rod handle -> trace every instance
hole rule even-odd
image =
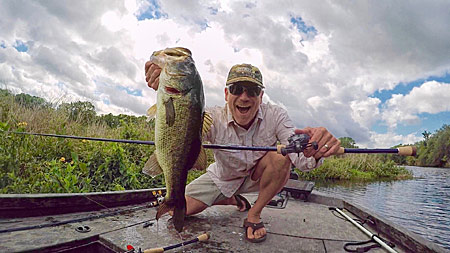
[[[205,241],[209,240],[210,236],[208,233],[205,233],[197,237],[199,241]]]
[[[164,252],[164,248],[151,248],[153,249],[148,249],[144,250],[144,253],[159,253]]]
[[[341,146],[335,154],[336,155],[344,154],[345,152],[345,148],[342,147]]]
[[[418,149],[414,146],[405,146],[403,147],[398,147],[398,153],[399,155],[408,156],[416,156],[417,150]]]
[[[280,144],[282,145],[277,145],[277,152],[278,154],[282,154],[282,149],[286,148],[286,145]]]

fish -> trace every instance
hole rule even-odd
[[[188,171],[193,168],[202,170],[206,169],[207,159],[206,153],[202,145],[202,137],[210,129],[212,122],[211,116],[205,112],[205,101],[202,81],[193,61],[191,52],[188,48],[176,47],[153,52],[150,58],[151,62],[156,64],[162,69],[159,78],[159,85],[157,91],[157,103],[146,112],[148,116],[155,119],[155,150],[144,166],[143,173],[153,177],[163,173],[166,185],[166,194],[156,213],[157,220],[165,213],[173,211],[172,220],[177,231],[181,233],[184,223],[186,210],[185,189]]]

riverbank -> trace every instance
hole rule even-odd
[[[329,157],[325,159],[324,163],[319,167],[309,172],[304,172],[296,170],[300,178],[306,180],[365,180],[391,179],[397,180],[402,179],[412,179],[413,175],[410,171],[401,166],[397,166],[392,160],[385,161],[380,155],[366,154],[345,154],[347,155]]]

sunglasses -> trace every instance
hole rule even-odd
[[[240,95],[246,90],[249,97],[255,97],[260,95],[262,90],[263,89],[259,86],[244,86],[240,84],[233,84],[227,87],[230,93],[233,95],[239,96]]]

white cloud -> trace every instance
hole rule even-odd
[[[376,90],[391,89],[400,82],[406,82],[435,75],[442,75],[450,70],[450,58],[445,55],[450,51],[450,17],[447,12],[450,7],[449,1],[418,2],[366,1],[327,1],[318,3],[305,1],[161,1],[158,10],[153,2],[128,0],[122,1],[77,1],[77,8],[69,1],[3,1],[0,10],[0,61],[0,80],[13,90],[52,99],[92,101],[100,113],[126,113],[144,115],[147,108],[155,102],[155,92],[146,87],[143,70],[144,64],[153,51],[172,46],[184,46],[191,50],[205,87],[207,106],[224,105],[223,90],[228,70],[234,64],[246,62],[260,67],[266,87],[266,100],[285,107],[298,127],[325,125],[338,137],[350,136],[360,143],[376,142],[380,144],[387,143],[383,138],[410,138],[397,135],[375,135],[368,132],[376,121],[385,120],[392,130],[399,123],[410,123],[420,121],[419,114],[424,112],[433,113],[450,110],[446,105],[448,84],[425,84],[406,95],[395,95],[385,105],[378,99],[370,97]],[[314,26],[317,31],[314,36],[308,36],[291,23],[291,17],[300,17],[309,26]],[[27,52],[20,53],[12,47],[17,40],[23,41],[29,48]],[[137,20],[136,16],[145,13],[155,16],[160,15],[160,19]],[[142,97],[130,94],[126,91],[141,91]]]
[[[355,100],[350,103],[350,105],[352,109],[352,118],[362,126],[366,127],[366,128],[370,129],[375,122],[380,119],[380,114],[379,109],[378,107],[381,102],[378,98],[366,98],[365,100],[361,100],[357,101]]]
[[[380,134],[374,132],[370,132],[371,138],[370,137],[370,142],[357,142],[356,145],[357,145],[361,148],[390,148],[397,145],[401,144],[404,145],[413,144],[423,139],[423,138],[418,136],[417,133],[413,133],[406,135],[394,134],[396,133],[391,132]]]
[[[450,83],[441,83],[434,81],[424,82],[420,87],[414,87],[409,94],[404,95],[398,94],[393,95],[385,104],[385,108],[383,108],[382,117],[387,124],[389,128],[394,129],[399,123],[412,124],[416,124],[420,122],[419,113],[426,113],[435,114],[441,112],[450,111]]]

